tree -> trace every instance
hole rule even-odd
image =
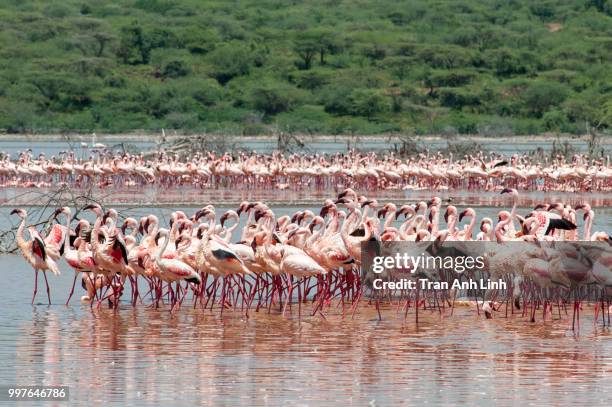
[[[165,78],[176,78],[188,75],[190,71],[189,67],[184,61],[180,60],[172,60],[165,64],[161,71],[161,76]]]
[[[307,70],[311,68],[313,60],[320,48],[316,38],[310,36],[306,34],[303,34],[294,41],[293,49],[298,55],[302,59],[296,65],[301,69]]]
[[[389,109],[389,104],[384,95],[380,94],[378,91],[370,89],[357,89],[351,92],[349,99],[350,101],[350,113],[355,116],[364,116],[370,118],[376,114],[388,111]]]
[[[135,65],[140,64],[148,64],[152,47],[149,40],[139,25],[135,24],[131,26],[121,28],[120,42],[117,54],[125,64]]]
[[[207,59],[214,65],[211,74],[220,84],[224,85],[235,77],[248,74],[250,70],[253,61],[250,49],[243,44],[231,42],[222,45],[207,55]]]
[[[540,118],[547,111],[551,108],[560,105],[565,99],[569,95],[569,91],[566,86],[558,83],[550,82],[542,82],[538,81],[531,84],[524,93],[523,98],[524,105],[529,114],[533,117]]]
[[[96,57],[101,57],[103,54],[107,46],[111,43],[116,40],[116,37],[112,34],[104,32],[95,32],[92,36],[95,41],[97,45],[94,53]]]
[[[251,93],[251,97],[253,105],[256,110],[261,111],[269,115],[273,115],[290,110],[296,105],[298,99],[294,90],[287,86],[281,86],[269,83],[255,87]]]

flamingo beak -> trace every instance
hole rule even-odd
[[[236,211],[236,212],[238,215],[239,216],[240,216],[243,210],[241,205]]]
[[[331,206],[325,206],[321,209],[320,214],[320,216],[324,218],[329,213],[330,207]]]
[[[506,188],[502,190],[501,193],[501,194],[512,193],[512,189],[508,188]]]
[[[220,223],[221,227],[224,227],[224,224],[227,219],[227,214],[224,214],[220,219]]]
[[[159,239],[161,236],[161,234],[162,233],[158,232],[155,237],[155,242],[157,246],[158,244]]]
[[[371,200],[365,200],[362,204],[361,206],[362,208],[373,203],[373,201]]]
[[[449,213],[448,208],[445,212],[444,217],[445,222],[448,223]]]
[[[13,209],[10,214],[11,215],[16,214],[20,214],[21,210],[19,209]]]
[[[255,238],[254,238],[251,243],[251,247],[254,253],[255,251],[256,253],[257,243]]]
[[[465,210],[461,212],[459,217],[459,221],[460,223],[467,214],[467,210]]]
[[[584,209],[587,206],[584,204],[580,204],[576,206],[575,209],[576,210]]]
[[[382,208],[382,209],[378,211],[377,216],[378,218],[382,218],[382,217],[386,216],[386,212],[387,212],[386,208]]]

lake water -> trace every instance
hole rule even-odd
[[[0,294],[0,385],[69,385],[71,404],[112,405],[261,405],[265,406],[358,405],[383,406],[401,404],[468,405],[473,406],[510,405],[609,405],[612,394],[612,332],[593,322],[593,311],[586,306],[581,316],[581,329],[577,336],[568,327],[572,315],[551,321],[531,323],[517,315],[496,315],[491,321],[478,316],[474,307],[459,307],[452,313],[420,312],[418,326],[410,316],[407,320],[393,308],[383,308],[383,321],[378,321],[374,309],[364,301],[354,318],[342,318],[332,306],[326,319],[305,313],[299,321],[295,314],[282,317],[278,310],[253,312],[248,320],[238,312],[215,313],[191,308],[187,303],[176,313],[122,303],[117,312],[103,308],[95,312],[79,302],[80,286],[68,307],[64,306],[74,275],[62,260],[60,277],[49,275],[53,305],[47,307],[43,284],[39,288],[36,306],[30,304],[34,273],[20,256],[0,255],[0,270],[4,275]],[[153,213],[165,220],[174,208],[124,208],[122,214],[137,217]],[[597,208],[594,230],[612,231],[612,208]],[[10,208],[0,208],[0,231],[16,225],[18,218],[9,216]],[[273,208],[278,216],[309,208],[318,211],[315,207],[285,206]],[[478,207],[478,216],[494,216],[501,207]],[[33,211],[32,222],[51,213],[52,209]],[[217,207],[217,217],[230,207]],[[191,214],[196,208],[180,208]]]
[[[477,405],[488,406],[495,400],[495,405],[609,405],[612,389],[609,382],[612,372],[612,335],[609,329],[594,325],[590,308],[583,311],[580,335],[575,336],[568,329],[568,319],[531,323],[517,315],[486,320],[470,307],[457,308],[452,316],[439,317],[438,312],[421,312],[418,327],[412,318],[406,320],[393,309],[383,309],[383,321],[378,321],[373,308],[363,305],[355,317],[343,319],[331,312],[327,319],[305,316],[299,322],[296,317],[281,316],[278,311],[253,313],[248,320],[230,311],[221,318],[218,314],[185,306],[176,313],[123,304],[117,312],[106,309],[92,313],[89,307],[74,301],[69,307],[63,306],[73,275],[66,271],[59,277],[50,276],[53,305],[30,305],[33,273],[18,256],[1,256],[0,260],[3,276],[0,299],[0,383],[8,385],[69,385],[71,404],[112,405],[228,405],[301,406],[338,404],[385,406],[393,404]]]
[[[45,141],[35,140],[25,142],[21,140],[7,139],[0,139],[0,151],[10,154],[15,157],[26,148],[31,148],[35,157],[43,152],[49,157],[53,155],[58,155],[60,151],[75,151],[78,157],[87,157],[90,153],[80,148],[80,142],[56,141]],[[303,140],[308,152],[331,153],[344,152],[350,147],[370,151],[386,150],[394,147],[397,141],[382,139],[357,138],[349,144],[343,139],[320,139],[312,141],[307,137]],[[485,151],[493,151],[507,155],[518,153],[527,153],[540,148],[545,151],[551,151],[554,142],[529,139],[527,138],[515,140],[511,143],[506,142],[501,143],[499,138],[486,139],[477,141]],[[236,137],[236,140],[244,140],[235,143],[236,148],[246,150],[254,150],[260,153],[270,153],[277,149],[276,140],[269,138],[244,138]],[[418,142],[420,148],[428,148],[431,152],[449,147],[447,141],[438,139]],[[124,145],[130,148],[134,148],[138,151],[147,151],[156,149],[156,143],[149,141],[128,141]],[[583,153],[588,151],[588,144],[583,140],[570,139],[567,142],[574,151]],[[612,141],[604,139],[602,146],[608,152],[612,150]],[[108,146],[121,148],[121,144],[116,142],[103,142]],[[88,144],[93,144],[89,139]]]

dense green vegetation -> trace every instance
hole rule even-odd
[[[123,132],[138,129],[179,129],[186,132],[227,132],[258,135],[274,129],[291,132],[367,134],[389,132],[437,133],[530,134],[548,131],[583,133],[588,123],[601,129],[612,127],[612,0],[311,0],[307,1],[267,0],[5,0],[0,3],[0,128],[10,132],[81,131]]]

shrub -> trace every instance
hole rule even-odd
[[[290,110],[298,103],[298,95],[288,86],[283,86],[271,84],[264,84],[254,88],[251,93],[251,98],[253,106],[256,110],[261,111],[268,115],[273,115]]]
[[[366,89],[356,89],[349,95],[350,109],[349,113],[354,116],[364,116],[369,118],[379,113],[385,112],[389,110],[389,103],[386,97],[376,90]]]
[[[222,86],[235,77],[248,74],[251,68],[252,60],[252,56],[249,48],[242,44],[236,43],[226,43],[208,54],[207,58],[213,65],[211,76],[215,78]]]

